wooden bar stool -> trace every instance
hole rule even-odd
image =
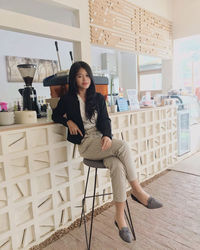
[[[101,196],[110,195],[113,193],[108,193],[100,194],[96,195],[96,188],[97,174],[97,170],[100,169],[107,169],[103,163],[103,161],[101,160],[95,160],[83,159],[83,163],[89,167],[88,170],[87,176],[85,189],[84,193],[84,197],[82,200],[82,208],[80,224],[79,226],[81,226],[82,222],[83,219],[84,221],[85,235],[87,249],[90,250],[91,244],[92,232],[93,224],[94,206],[95,202],[95,198]],[[88,235],[86,226],[85,209],[84,211],[85,203],[85,202],[87,198],[93,198],[92,206],[92,210],[90,227],[89,238],[89,242],[88,239]],[[86,196],[88,183],[90,173],[90,169],[92,168],[95,168],[94,191],[92,196]],[[126,204],[127,212],[125,209],[125,215],[131,231],[133,236],[134,240],[136,240],[135,232],[134,229],[130,212],[128,202],[126,199]]]

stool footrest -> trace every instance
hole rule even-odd
[[[102,196],[114,194],[112,193],[108,193],[104,194],[101,194],[93,196],[94,195],[88,196],[84,197],[86,198],[90,198]],[[83,197],[83,199],[84,199],[84,198]]]

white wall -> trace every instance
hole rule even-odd
[[[200,1],[198,0],[174,0],[173,7],[173,17],[174,35],[174,39],[186,37],[194,35],[200,34]]]
[[[19,6],[23,6],[23,14],[12,10],[7,6],[9,1],[4,0],[0,0],[0,1],[4,1],[3,9],[0,2],[0,28],[2,29],[16,31],[28,34],[35,35],[43,37],[65,41],[73,41],[74,45],[74,56],[75,60],[84,60],[90,63],[90,38],[89,21],[89,17],[88,0],[46,0],[18,1]],[[76,19],[74,23],[78,24],[79,23],[81,27],[76,27],[61,23],[61,21],[58,17],[58,22],[55,22],[55,18],[49,18],[50,16],[45,14],[43,19],[34,13],[39,9],[34,5],[29,6],[31,2],[44,2],[48,4],[49,8],[48,7],[44,10],[50,12],[50,6],[54,5],[63,9],[71,10],[75,13]],[[56,15],[61,15],[61,11],[56,11],[57,8],[53,9],[56,13]]]
[[[94,75],[95,73],[100,74],[98,73],[102,74],[103,71],[101,70],[102,66],[101,64],[102,62],[101,57],[103,53],[107,53],[114,54],[116,53],[116,50],[112,49],[105,48],[101,47],[95,46],[92,45],[91,48],[91,65]]]
[[[20,94],[18,93],[18,89],[24,86],[23,79],[21,83],[16,83],[7,82],[6,64],[5,60],[5,56],[14,56],[35,58],[44,59],[57,60],[57,56],[55,46],[54,44],[55,40],[46,38],[8,31],[0,30],[0,66],[1,64],[0,71],[0,101],[5,101],[10,103],[19,98],[20,98]],[[73,50],[73,44],[70,42],[58,41],[62,70],[70,68],[71,64],[69,53],[70,50]],[[50,97],[49,87],[43,87],[43,83],[33,83],[33,86],[36,90],[38,96],[43,96]]]
[[[77,23],[76,22],[76,17],[75,13],[71,10],[66,8],[61,5],[56,5],[55,1],[51,2],[53,1],[29,0],[27,4],[27,0],[9,1],[11,0],[0,0],[0,8],[3,9],[31,16],[36,17],[66,25],[74,26],[78,27]]]
[[[173,89],[173,60],[169,59],[170,60],[162,60],[162,91],[164,94],[168,94],[166,93],[171,89]]]
[[[151,12],[169,20],[172,21],[173,18],[172,9],[174,2],[174,0],[128,0],[131,2],[136,5],[145,9]],[[183,0],[179,0],[181,1]]]
[[[127,97],[126,91],[124,90],[129,89],[137,89],[137,56],[134,54],[133,53],[121,52],[120,55],[121,58],[120,63],[120,86],[123,87],[124,91],[124,96]]]

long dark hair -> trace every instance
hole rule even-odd
[[[96,109],[96,103],[95,99],[96,93],[94,81],[92,71],[89,65],[85,62],[81,61],[76,61],[78,62],[73,63],[70,69],[69,76],[69,92],[68,90],[69,95],[74,95],[74,96],[78,94],[78,89],[76,81],[76,76],[78,72],[81,68],[85,69],[91,81],[91,83],[89,87],[86,91],[86,103],[85,108],[86,116],[90,121],[92,117],[93,116]]]

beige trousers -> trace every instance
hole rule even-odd
[[[108,149],[104,151],[101,150],[101,140],[102,134],[95,128],[90,129],[86,131],[85,137],[83,139],[81,143],[78,147],[81,157],[86,158],[92,160],[103,160],[104,165],[110,170],[110,174],[112,183],[113,193],[113,197],[114,201],[119,202],[124,202],[126,199],[126,180],[131,181],[137,179],[135,166],[133,157],[129,145],[124,141],[112,138],[112,146]]]

